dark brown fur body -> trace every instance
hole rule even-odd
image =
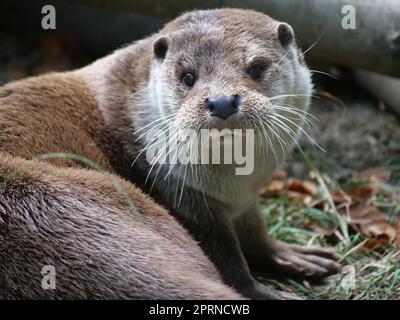
[[[240,298],[238,294],[221,283],[217,271],[182,227],[177,224],[171,216],[133,185],[113,175],[113,182],[127,192],[138,212],[132,212],[126,199],[106,176],[93,170],[83,169],[83,163],[73,160],[55,159],[39,163],[31,163],[27,161],[43,154],[54,152],[74,153],[88,158],[113,173],[109,155],[110,146],[117,150],[115,142],[109,134],[90,90],[80,77],[69,74],[52,74],[15,83],[0,88],[0,180],[4,183],[0,191],[0,298],[118,298],[165,299],[219,299]],[[56,290],[45,290],[41,287],[42,269],[46,265],[54,266],[56,273]]]

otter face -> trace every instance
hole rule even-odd
[[[294,35],[291,27],[285,23],[279,23],[263,14],[247,10],[224,9],[218,10],[200,11],[186,14],[168,24],[154,44],[154,59],[150,75],[151,101],[156,101],[161,116],[170,116],[179,128],[197,129],[210,128],[249,128],[258,129],[262,133],[268,129],[283,134],[298,131],[304,119],[304,111],[308,108],[312,87],[309,72],[302,59],[301,53],[294,44]]]
[[[154,146],[164,145],[168,140],[168,145],[162,147],[162,151],[171,150],[171,154],[186,144],[180,143],[188,137],[195,137],[189,144],[189,155],[197,160],[190,163],[202,163],[203,154],[209,152],[212,158],[216,155],[229,154],[235,159],[232,163],[223,161],[223,166],[206,165],[204,170],[213,171],[213,175],[224,174],[225,180],[232,176],[232,170],[236,170],[240,162],[235,148],[224,143],[214,149],[213,145],[209,143],[207,152],[198,149],[209,142],[208,135],[203,139],[204,129],[210,129],[212,136],[217,129],[217,137],[222,136],[242,141],[241,148],[254,165],[237,184],[232,181],[231,185],[248,186],[249,190],[261,185],[272,173],[276,167],[281,165],[296,142],[299,132],[304,132],[302,125],[306,122],[312,89],[310,73],[303,60],[301,52],[295,44],[293,31],[289,24],[278,22],[263,14],[254,11],[234,9],[219,9],[187,13],[168,24],[154,37],[153,48],[153,56],[147,86],[141,94],[140,100],[144,101],[140,119],[146,123],[135,127],[146,127],[155,123],[156,130],[161,130],[164,134],[156,134],[146,141],[145,149],[155,141]],[[182,167],[177,166],[171,173],[180,176]],[[215,180],[211,189],[216,193]],[[153,166],[158,158],[148,162]],[[169,139],[159,138],[164,136],[166,131]],[[196,140],[200,135],[201,143]],[[174,145],[178,139],[178,148]]]

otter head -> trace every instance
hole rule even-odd
[[[254,159],[263,160],[254,162],[263,169],[255,168],[253,176],[267,177],[282,161],[295,142],[305,120],[312,90],[310,73],[303,60],[301,51],[296,46],[293,30],[288,24],[276,21],[265,15],[251,10],[229,9],[219,9],[191,12],[179,17],[168,24],[157,34],[152,37],[150,66],[145,86],[133,95],[137,102],[130,102],[135,108],[132,118],[136,131],[148,132],[149,127],[154,127],[158,131],[168,126],[169,136],[176,135],[169,142],[178,136],[180,132],[189,130],[199,132],[204,129],[222,131],[236,129],[246,130],[246,134],[241,136],[247,138],[247,130],[253,130],[255,153]],[[161,140],[154,145],[158,146],[168,140],[156,138],[164,135],[153,134],[148,141],[142,132],[140,137],[146,141],[144,149],[148,149],[149,141]],[[231,172],[232,166],[224,166],[224,172]],[[220,170],[220,167],[207,166],[213,170]],[[266,167],[258,163],[267,163]],[[174,146],[167,148],[172,150]]]
[[[309,71],[304,64],[300,50],[296,47],[292,28],[288,24],[278,22],[263,14],[249,10],[225,9],[189,12],[167,24],[153,43],[154,58],[151,67],[148,94],[151,102],[156,105],[158,116],[169,117],[170,122],[174,122],[178,128],[258,128],[261,132],[270,129],[278,133],[283,130],[292,130],[296,132],[304,115],[301,110],[307,109],[312,88]]]
[[[268,173],[283,162],[286,153],[291,150],[303,125],[309,104],[312,88],[310,73],[304,62],[301,52],[296,45],[293,30],[288,24],[276,21],[264,14],[249,10],[231,9],[219,9],[191,12],[183,15],[165,26],[154,38],[152,47],[153,55],[147,89],[144,93],[147,97],[147,110],[142,114],[149,114],[146,123],[157,123],[159,130],[162,123],[170,128],[170,132],[207,129],[222,130],[231,129],[253,130],[254,134],[253,144],[259,153],[254,155],[256,159],[261,155],[269,158],[259,162],[275,163],[272,169],[267,169]]]

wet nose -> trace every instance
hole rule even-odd
[[[238,112],[239,108],[239,96],[237,95],[234,95],[230,96],[223,96],[213,99],[207,99],[206,102],[207,107],[210,111],[212,116],[214,116],[225,120],[226,119],[231,115]]]

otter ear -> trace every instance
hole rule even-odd
[[[153,49],[155,56],[159,59],[164,59],[166,55],[168,48],[168,38],[164,36],[162,37],[161,37],[157,40],[154,42]]]
[[[289,24],[285,23],[280,23],[277,30],[278,38],[283,48],[287,48],[289,45],[293,43],[294,37],[294,33],[292,28]]]

